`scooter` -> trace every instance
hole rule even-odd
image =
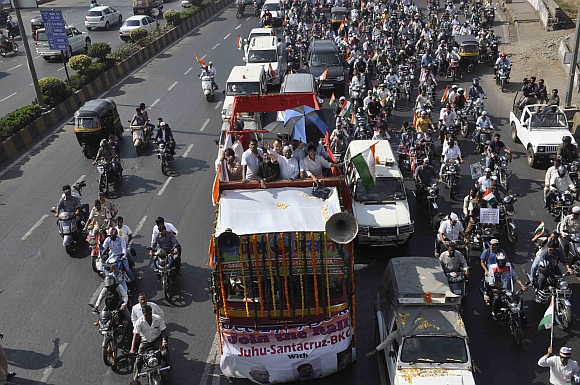
[[[201,78],[201,83],[203,92],[205,97],[208,102],[212,102],[214,98],[214,88],[212,82],[212,77],[209,75],[203,75]]]
[[[133,137],[133,144],[135,148],[136,152],[138,156],[143,155],[149,146],[149,135],[145,135],[144,131],[143,126],[137,126],[131,125],[130,127]],[[128,122],[131,123],[131,121]]]

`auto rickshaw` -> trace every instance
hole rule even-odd
[[[162,0],[133,0],[132,4],[133,10],[133,15],[148,15],[155,18],[161,14],[163,10],[163,4]]]
[[[332,27],[335,32],[339,29],[340,26],[345,20],[348,24],[348,18],[349,12],[347,7],[333,7],[331,10],[331,17]]]
[[[74,131],[79,144],[81,145],[83,153],[87,158],[92,159],[96,156],[100,143],[101,139],[108,139],[110,135],[115,135],[121,137],[123,129],[118,111],[115,103],[109,99],[97,99],[86,102],[74,115]]]
[[[469,74],[471,73],[474,67],[477,66],[479,58],[479,45],[477,39],[472,35],[458,35],[454,37],[456,47],[458,47],[460,59],[459,63],[460,67],[465,68]]]

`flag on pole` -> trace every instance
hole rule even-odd
[[[552,328],[553,326],[553,314],[554,310],[553,305],[553,301],[551,300],[550,304],[545,313],[539,324],[538,328],[539,332],[541,330],[547,330]]]
[[[353,106],[352,105],[350,101],[346,100],[342,103],[341,110],[339,114],[340,117],[349,116],[347,115],[351,114]]]
[[[449,87],[445,87],[447,88],[445,89],[441,99],[441,103],[445,103],[446,100],[448,95],[449,89]]]
[[[348,55],[346,60],[348,64],[351,64],[354,59],[355,59],[353,54],[351,53],[349,56]]]
[[[346,26],[346,20],[343,20],[340,25],[338,29],[338,30],[339,35]]]
[[[488,202],[488,204],[493,205],[498,203],[497,199],[493,193],[490,188],[487,188],[485,192],[482,197],[484,200]]]
[[[201,67],[203,67],[207,65],[206,62],[201,59],[195,55],[195,57],[198,63]]]
[[[320,75],[319,80],[322,81],[326,80],[328,72],[328,68]]]
[[[218,167],[214,181],[212,191],[212,201],[213,205],[215,205],[219,202],[219,198],[220,194],[219,190],[221,171],[221,163]]]
[[[375,185],[376,176],[375,173],[375,146],[377,142],[376,142],[369,147],[369,148],[355,156],[351,160],[355,167],[367,191],[370,191]]]
[[[335,101],[335,96],[334,92],[333,92],[329,100],[329,105],[333,105]]]
[[[363,11],[364,11],[365,7],[364,2],[366,0],[362,0],[361,3],[361,5],[360,10]]]
[[[242,51],[246,51],[245,50],[247,44],[247,42],[244,38],[243,40],[238,34],[237,45],[237,49]]]
[[[371,57],[371,61],[376,62],[374,61],[378,60],[379,57],[378,50],[375,50],[375,52],[372,58]]]
[[[276,74],[270,62],[269,65],[269,69],[271,78],[276,78]]]
[[[544,229],[544,221],[541,221],[540,223],[534,232],[534,234],[536,234],[541,233]]]

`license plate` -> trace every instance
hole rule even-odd
[[[391,241],[395,240],[395,237],[389,236],[382,236],[378,238],[379,243],[380,242],[393,242]]]
[[[453,290],[453,293],[457,295],[461,295],[461,290],[457,289],[458,290]]]
[[[63,232],[66,233],[70,232],[70,226],[63,226]]]

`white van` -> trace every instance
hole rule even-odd
[[[287,62],[286,61],[286,52],[284,48],[284,44],[278,42],[277,38],[274,36],[258,36],[249,41],[247,50],[243,59],[247,63],[246,66],[263,66],[268,80],[268,84],[277,85],[281,83],[282,78],[286,71]]]
[[[385,140],[354,140],[350,142],[345,156],[346,178],[353,201],[352,209],[359,226],[358,237],[359,244],[373,246],[397,246],[405,244],[410,238],[414,231],[414,224],[411,217],[402,175],[399,169],[389,141]],[[376,177],[375,186],[371,191],[367,191],[351,159],[366,150],[375,143],[375,173]]]
[[[270,36],[277,37],[276,32],[273,28],[253,28],[250,32],[247,41],[248,42],[252,41],[253,38],[263,36]],[[248,45],[246,45],[245,49],[247,50],[248,49]]]
[[[226,85],[224,90],[225,98],[222,111],[222,120],[228,120],[231,116],[234,96],[241,95],[262,95],[267,93],[267,80],[265,71],[263,66],[234,66],[227,80]]]

